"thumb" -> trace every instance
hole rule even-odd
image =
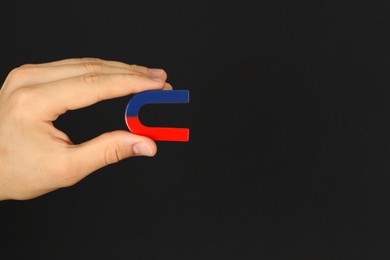
[[[120,130],[103,134],[93,139],[79,145],[71,149],[71,161],[74,162],[77,168],[75,170],[79,176],[80,180],[89,174],[109,164],[112,164],[129,157],[136,156],[147,156],[151,157],[155,155],[157,151],[156,143],[151,139],[143,136],[135,135],[127,131],[120,131]]]

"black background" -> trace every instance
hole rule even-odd
[[[140,115],[149,124],[191,127],[190,143],[158,142],[158,154],[153,158],[130,158],[97,171],[74,186],[56,191],[30,201],[5,201],[0,203],[0,259],[241,259],[390,259],[389,213],[390,189],[390,2],[384,1],[147,1],[1,1],[0,8],[0,76],[3,81],[11,69],[25,63],[38,63],[74,57],[95,57],[166,69],[173,88],[190,90],[191,103],[184,105],[147,106]],[[56,121],[56,125],[67,133],[76,144],[108,131],[127,128],[122,116],[130,96],[102,102],[87,108],[69,112]]]

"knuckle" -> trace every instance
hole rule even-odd
[[[32,66],[28,64],[25,64],[11,70],[8,75],[7,77],[7,81],[12,82],[16,81],[19,79],[23,79],[27,77],[31,74],[32,68]]]
[[[105,155],[105,161],[106,165],[113,164],[118,162],[122,159],[120,153],[120,148],[118,144],[116,143],[109,143],[106,147],[104,157]]]
[[[20,66],[16,68],[14,68],[22,71],[26,71],[31,69],[35,67],[34,66],[33,64],[24,64]]]
[[[130,70],[138,70],[140,67],[138,65],[134,64],[130,64],[129,67]]]
[[[81,61],[85,63],[103,63],[103,60],[98,58],[90,57],[84,57],[86,58],[81,58]]]
[[[8,102],[11,111],[15,110],[19,111],[20,110],[31,110],[31,108],[36,101],[36,97],[35,90],[31,87],[23,87],[25,88],[20,88],[14,91],[9,98],[9,102]]]
[[[104,64],[101,62],[89,61],[91,62],[87,62],[83,63],[83,64],[85,68],[87,73],[95,73],[95,74],[101,71],[102,71]]]
[[[98,85],[100,83],[101,79],[101,75],[97,73],[89,73],[84,75],[83,76],[83,80],[86,85],[90,86],[94,85]]]

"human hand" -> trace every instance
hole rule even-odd
[[[156,142],[146,137],[135,135],[127,131],[115,131],[104,134],[81,144],[73,144],[65,133],[54,127],[52,122],[67,111],[82,108],[104,100],[123,96],[147,90],[172,89],[171,85],[166,82],[167,75],[164,70],[150,69],[142,66],[130,65],[120,62],[90,58],[82,59],[66,59],[48,63],[23,65],[10,72],[0,90],[0,200],[11,199],[20,200],[31,199],[60,188],[71,186],[98,169],[132,156],[154,156],[157,150]]]

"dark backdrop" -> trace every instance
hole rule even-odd
[[[25,63],[38,63],[74,57],[96,57],[152,67],[162,67],[168,72],[168,81],[177,89],[190,89],[191,103],[184,105],[149,106],[142,111],[142,117],[150,124],[166,124],[191,127],[190,143],[158,142],[158,155],[153,158],[132,158],[101,169],[72,187],[56,191],[30,201],[6,201],[0,203],[0,259],[198,259],[284,259],[390,259],[389,221],[390,143],[390,1],[131,1],[69,1],[0,1],[1,58],[0,71],[2,82],[11,69]],[[56,125],[67,133],[76,144],[107,131],[126,128],[123,118],[129,96],[99,103],[88,108],[70,112],[59,118]]]

